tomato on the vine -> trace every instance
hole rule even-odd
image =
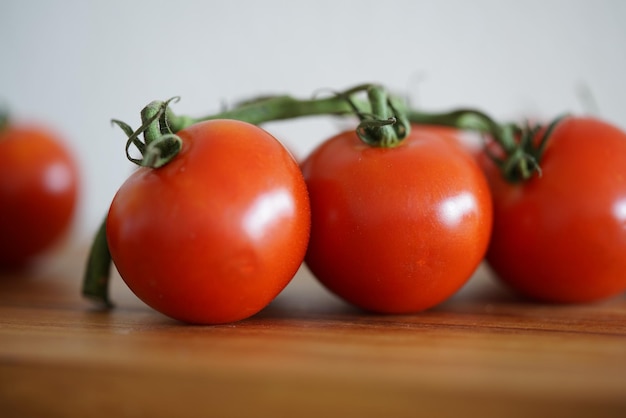
[[[11,268],[21,267],[53,246],[67,233],[75,214],[78,201],[79,175],[77,164],[61,138],[45,127],[32,125],[14,125],[8,122],[6,127],[0,129],[0,267]]]
[[[496,165],[484,154],[480,160],[490,183],[494,202],[494,228],[486,259],[500,279],[522,294],[541,301],[566,303],[594,301],[618,294],[626,290],[626,134],[612,125],[592,118],[569,117],[560,121],[548,137],[545,149],[539,160],[541,172],[528,180],[515,183],[507,182]]]
[[[301,165],[310,194],[312,218],[311,238],[305,260],[312,273],[330,290],[347,301],[363,309],[383,313],[410,313],[425,310],[442,302],[455,293],[472,275],[484,256],[491,230],[492,218],[490,194],[484,175],[472,157],[459,146],[443,129],[414,125],[409,135],[393,148],[373,147],[362,142],[354,131],[344,132],[322,143]]]
[[[182,149],[169,163],[157,169],[142,167],[132,174],[121,187],[112,201],[106,223],[107,240],[113,261],[124,281],[139,298],[156,310],[175,319],[189,323],[212,324],[236,321],[252,316],[268,305],[290,281],[303,261],[310,230],[310,209],[306,187],[297,163],[283,145],[267,132],[251,124],[233,120],[215,120],[195,124],[177,133],[182,140]]]

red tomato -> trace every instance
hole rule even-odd
[[[606,123],[589,118],[570,117],[559,122],[552,134],[540,162],[542,175],[532,177],[529,181],[513,184],[505,181],[493,163],[483,155],[481,162],[489,179],[494,201],[494,223],[493,234],[487,257],[489,264],[502,280],[524,295],[541,301],[558,302],[587,302],[618,294],[626,289],[626,134]]]
[[[172,161],[158,169],[140,168],[121,186],[111,205],[106,224],[107,238],[112,258],[122,278],[138,297],[157,311],[183,322],[206,324],[224,323],[247,318],[267,306],[290,281],[303,261],[310,230],[310,208],[305,184],[298,166],[287,150],[267,132],[253,125],[233,120],[216,120],[196,124],[177,133],[183,141],[182,149]]]
[[[323,143],[305,161],[302,168],[311,198],[312,228],[306,262],[313,274],[330,290],[350,303],[367,310],[384,313],[412,313],[435,306],[456,292],[471,276],[483,258],[488,244],[492,219],[490,195],[487,182],[475,161],[444,130],[425,127],[413,127],[409,136],[398,146],[391,148],[372,147],[365,144],[351,131],[340,134]]]
[[[78,199],[78,170],[73,157],[65,147],[60,139],[43,127],[9,125],[0,131],[0,267],[15,268],[21,266],[50,248],[66,233],[73,219]]]

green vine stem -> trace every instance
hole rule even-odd
[[[198,118],[193,118],[186,116],[177,116],[168,108],[167,113],[170,126],[173,132],[177,132],[199,122],[218,119],[234,119],[258,125],[268,122],[290,119],[307,116],[324,115],[343,115],[350,114],[353,109],[340,93],[329,98],[301,100],[288,96],[273,96],[255,99],[241,103],[235,108],[204,117]]]
[[[111,257],[106,238],[106,222],[103,221],[97,232],[91,248],[87,262],[87,267],[84,276],[82,292],[84,296],[105,308],[109,308],[113,306],[109,297],[109,284],[111,265]]]
[[[428,124],[451,127],[461,130],[475,131],[489,136],[502,150],[501,156],[491,152],[489,147],[485,148],[489,156],[500,169],[504,178],[508,181],[514,183],[525,181],[536,175],[541,176],[540,160],[550,135],[557,124],[561,121],[564,116],[557,117],[544,128],[542,125],[519,125],[514,123],[498,124],[489,115],[474,109],[460,109],[445,113],[436,114],[420,112],[410,109],[407,114],[410,121],[417,124]],[[541,130],[545,131],[542,136],[538,137]]]
[[[501,147],[505,157],[491,156],[509,180],[516,181],[527,179],[539,170],[538,160],[551,128],[547,130],[538,150],[532,149],[536,130],[512,124],[499,124],[483,112],[471,109],[461,109],[441,114],[427,113],[408,108],[405,102],[399,98],[388,94],[382,87],[374,84],[363,84],[325,98],[297,99],[287,95],[263,97],[243,102],[231,109],[207,116],[195,118],[175,114],[168,105],[179,98],[150,103],[142,112],[142,126],[136,131],[122,121],[112,120],[127,134],[126,153],[129,160],[137,164],[158,169],[175,157],[181,147],[181,142],[176,133],[198,122],[217,119],[235,119],[257,125],[267,122],[319,115],[356,116],[360,119],[356,132],[363,141],[373,146],[392,147],[400,143],[409,132],[411,124],[423,124],[447,126],[459,129],[477,131],[490,137]],[[104,306],[112,306],[108,294],[108,281],[111,258],[106,241],[105,223],[100,228],[92,246],[83,280],[83,294],[91,299],[98,301]],[[134,146],[142,158],[132,157],[130,149]]]
[[[388,98],[383,87],[371,84],[363,84],[342,92],[336,93],[327,98],[297,99],[287,95],[263,97],[244,102],[232,109],[205,117],[193,118],[186,116],[177,116],[168,107],[166,111],[170,126],[174,133],[198,122],[217,119],[235,119],[258,125],[268,122],[320,115],[351,116],[356,115],[362,120],[357,132],[364,141],[372,145],[386,146],[404,138],[410,128],[405,113],[405,107],[394,105],[392,98]],[[359,99],[356,95],[366,92],[368,100]],[[396,126],[396,120],[401,122]]]

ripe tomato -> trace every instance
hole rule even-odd
[[[411,313],[433,307],[455,293],[471,276],[483,258],[488,244],[492,220],[490,195],[487,182],[475,161],[443,129],[415,126],[401,144],[390,149],[365,145],[352,131],[339,134],[322,144],[304,161],[302,168],[311,198],[312,226],[310,243],[305,260],[312,273],[330,290],[350,303],[367,310],[384,313]]]
[[[626,289],[626,133],[604,122],[590,118],[570,117],[559,122],[552,133],[539,163],[543,175],[533,177],[528,181],[514,184],[505,181],[493,163],[483,154],[481,161],[490,183],[494,201],[494,222],[493,235],[486,259],[500,279],[524,295],[541,301],[558,302],[587,302],[618,294]]]
[[[0,130],[0,267],[15,268],[22,266],[54,245],[67,231],[73,219],[78,199],[78,169],[73,157],[65,147],[60,139],[44,127],[10,125]]]
[[[206,324],[224,323],[247,318],[264,308],[288,284],[303,261],[310,230],[310,208],[305,184],[298,166],[287,150],[267,132],[250,124],[233,120],[215,120],[196,124],[177,133],[183,142],[182,149],[176,157],[163,167],[156,169],[142,167],[132,174],[121,187],[112,201],[106,223],[107,238],[112,258],[122,278],[138,297],[157,311],[184,322]]]

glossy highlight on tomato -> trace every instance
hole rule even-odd
[[[364,144],[353,131],[341,133],[320,145],[301,165],[310,194],[312,217],[311,238],[305,262],[317,279],[330,290],[350,303],[369,311],[397,314],[418,312],[433,307],[453,295],[472,275],[484,256],[491,230],[492,216],[490,195],[487,182],[475,161],[445,129],[415,126],[399,146],[391,148],[374,147]]]
[[[79,195],[79,171],[73,156],[67,148],[62,139],[45,127],[33,125],[9,125],[0,129],[0,268],[17,268],[22,267],[55,245],[68,231],[75,216]]]
[[[290,281],[303,261],[310,232],[310,210],[307,189],[298,166],[288,151],[269,133],[251,124],[233,120],[215,120],[198,123],[177,133],[183,143],[181,151],[172,161],[158,169],[141,167],[122,185],[112,202],[107,219],[106,230],[111,256],[122,278],[140,299],[159,312],[181,321],[200,324],[214,324],[236,321],[252,316],[269,304]]]
[[[590,302],[620,294],[626,290],[626,134],[608,123],[589,117],[568,117],[558,123],[550,136],[540,161],[541,173],[524,182],[508,183],[487,156],[481,155],[480,160],[490,183],[494,201],[494,227],[487,260],[499,278],[521,294],[539,301],[562,303]]]

